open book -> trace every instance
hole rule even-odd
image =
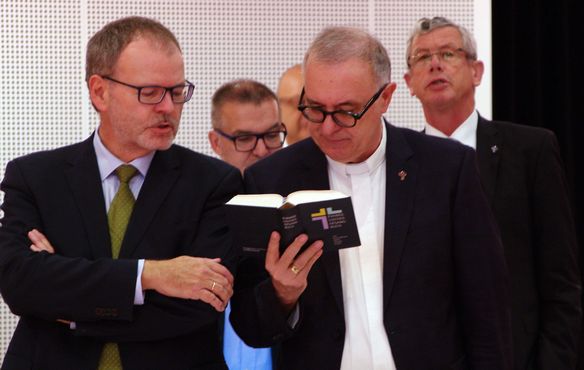
[[[232,198],[226,205],[227,219],[233,234],[235,242],[248,254],[256,254],[265,253],[271,232],[275,230],[281,234],[281,249],[286,248],[298,234],[305,233],[309,236],[309,241],[306,246],[317,240],[322,240],[324,244],[323,252],[327,252],[360,245],[360,240],[350,197],[340,192],[332,190],[301,190],[290,194],[286,197],[276,194],[254,194],[238,195]]]

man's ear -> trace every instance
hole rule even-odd
[[[476,60],[478,61],[473,61],[472,64],[473,82],[475,87],[479,86],[481,82],[483,74],[484,74],[484,65],[482,61]]]
[[[384,106],[384,112],[387,111],[387,110],[392,99],[393,93],[394,93],[397,86],[396,83],[392,82],[387,85],[381,94],[381,98],[383,102]]]
[[[415,96],[413,89],[410,84],[411,80],[411,76],[409,72],[409,71],[405,73],[404,76],[403,76],[410,93],[411,96]]]
[[[213,150],[217,155],[221,156],[222,154],[222,148],[219,141],[220,140],[219,136],[214,130],[210,130],[208,134],[208,136],[209,142]]]
[[[109,90],[105,80],[101,76],[97,75],[92,75],[88,81],[88,86],[90,98],[93,105],[98,112],[107,111],[109,100]]]

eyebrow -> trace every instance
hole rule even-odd
[[[438,47],[438,50],[449,49],[455,49],[459,48],[451,43],[449,43]],[[420,49],[415,49],[413,55],[417,54],[421,52],[429,52],[430,50],[430,48],[418,48]]]
[[[338,107],[345,106],[357,107],[359,103],[354,101],[345,101],[334,105],[333,109],[337,109]],[[325,105],[308,98],[306,98],[307,105],[310,106],[317,106],[322,107]]]

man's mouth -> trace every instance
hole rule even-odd
[[[448,83],[449,82],[445,79],[441,78],[433,80],[427,85],[429,86],[436,87],[444,85]]]
[[[167,120],[163,120],[157,123],[158,124],[153,125],[153,128],[163,129],[172,128],[175,126],[172,121]]]

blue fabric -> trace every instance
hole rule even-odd
[[[253,348],[246,345],[238,336],[235,332],[229,321],[229,314],[231,310],[230,304],[228,304],[225,311],[225,317],[223,349],[225,360],[230,370],[272,370],[271,348]]]

